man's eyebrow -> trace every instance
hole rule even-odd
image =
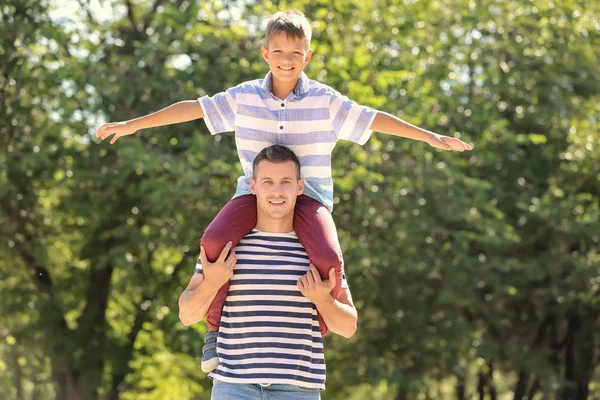
[[[269,177],[268,176],[266,177],[258,178],[262,181],[267,180],[272,180],[275,178]],[[286,176],[284,177],[279,178],[282,180],[291,180],[294,178],[290,176],[291,177]]]

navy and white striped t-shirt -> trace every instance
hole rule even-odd
[[[217,343],[217,352],[221,364],[209,377],[230,383],[263,384],[289,384],[301,387],[324,390],[326,373],[323,344],[315,305],[301,294],[297,286],[297,280],[308,272],[309,261],[306,251],[299,242],[295,233],[270,233],[254,230],[243,238],[234,250],[237,260],[230,287],[223,310]],[[341,287],[348,287],[345,276]]]

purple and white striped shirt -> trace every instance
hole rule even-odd
[[[245,175],[239,178],[235,197],[251,193],[249,181],[252,176],[252,163],[257,154],[266,147],[276,144],[287,146],[298,156],[301,166],[301,174],[305,181],[304,193],[322,203],[331,211],[333,207],[333,182],[331,170],[331,154],[338,140],[348,140],[362,145],[368,140],[372,132],[370,127],[376,114],[374,109],[359,105],[328,86],[309,79],[303,72],[295,89],[286,99],[282,100],[273,95],[271,88],[272,81],[270,71],[265,78],[243,83],[211,97],[205,96],[198,99],[204,114],[204,119],[212,135],[235,130],[237,151]]]

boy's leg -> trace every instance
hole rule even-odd
[[[208,260],[212,262],[217,259],[228,241],[232,241],[232,248],[236,246],[242,238],[248,234],[256,225],[256,197],[252,195],[245,195],[233,199],[226,204],[207,228],[202,236],[200,244],[204,247]],[[230,286],[229,281],[221,287],[210,306],[208,311],[207,320],[210,331],[205,335],[204,342],[201,369],[206,373],[213,371],[220,363],[216,352],[217,338],[217,333],[220,323],[222,310]]]
[[[203,246],[208,260],[212,262],[216,261],[228,241],[232,241],[232,248],[236,246],[242,238],[248,234],[256,225],[257,212],[256,207],[256,197],[253,195],[245,195],[230,200],[217,215],[205,230],[200,242],[201,246]],[[218,292],[209,309],[207,319],[210,331],[219,329],[221,313],[229,288],[229,281]]]
[[[312,264],[314,264],[319,271],[320,275],[323,280],[329,279],[329,270],[334,267],[335,270],[336,284],[331,293],[336,300],[339,296],[342,280],[342,273],[343,261],[342,254],[334,221],[328,209],[318,201],[305,195],[298,196],[296,204],[294,222],[294,228],[300,242],[306,250]],[[320,315],[319,320],[321,328],[321,333],[324,335],[329,331]]]

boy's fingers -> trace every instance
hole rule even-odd
[[[114,144],[117,141],[120,136],[117,134],[115,134],[113,138],[110,142],[110,144]]]
[[[232,246],[232,242],[230,240],[225,246],[221,252],[218,261],[220,262],[224,262]]]

